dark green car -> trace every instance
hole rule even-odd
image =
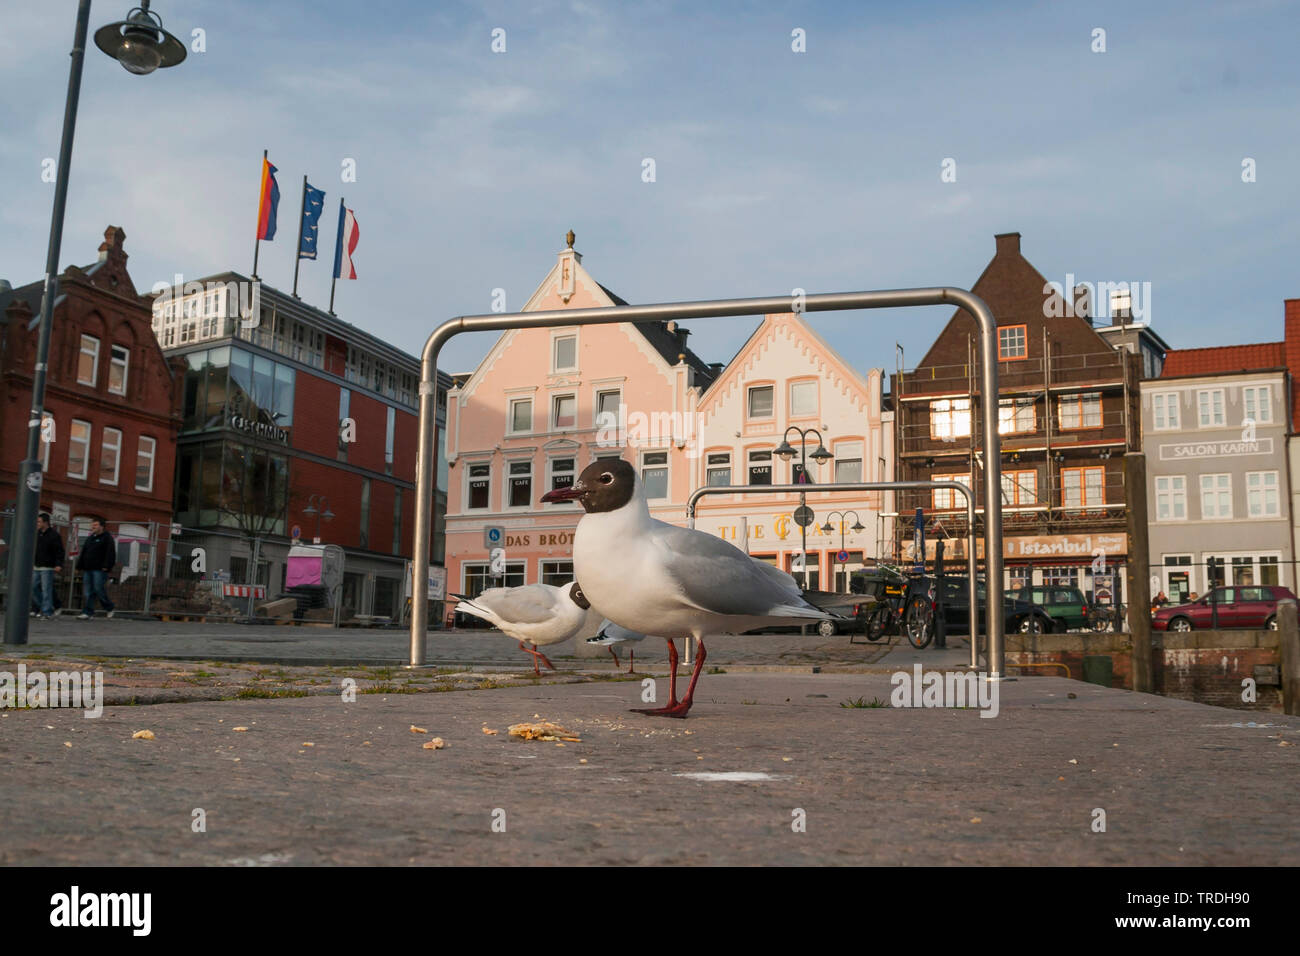
[[[1052,585],[1041,585],[1024,587],[1007,591],[1005,595],[1017,600],[1031,603],[1042,607],[1050,617],[1057,621],[1061,629],[1085,628],[1089,626],[1089,605],[1083,593],[1077,588]]]

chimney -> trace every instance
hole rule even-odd
[[[687,341],[690,331],[679,326],[675,320],[671,320],[666,323],[666,330],[676,335],[677,344],[680,352],[683,353],[687,350]]]
[[[1076,286],[1073,291],[1073,306],[1075,315],[1081,318],[1091,320],[1092,305],[1088,286],[1080,284]]]
[[[1021,234],[1018,232],[995,234],[996,252],[996,256],[1009,255],[1020,255],[1020,244]]]

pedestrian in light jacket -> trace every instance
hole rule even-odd
[[[91,524],[91,533],[83,544],[75,567],[83,572],[85,601],[80,620],[90,620],[94,613],[94,603],[97,597],[107,611],[107,617],[112,618],[115,606],[107,596],[106,587],[108,574],[116,562],[115,542],[111,534],[107,531],[102,518],[95,518]]]
[[[38,614],[48,620],[54,616],[54,574],[62,570],[65,554],[61,534],[51,526],[49,513],[43,512],[38,516],[34,556],[33,600],[37,608],[33,616]]]

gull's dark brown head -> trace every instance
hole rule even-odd
[[[551,491],[542,497],[543,502],[578,500],[587,513],[603,513],[617,510],[632,500],[636,487],[636,471],[629,463],[621,459],[600,459],[587,466],[572,486]]]
[[[569,595],[572,601],[580,608],[584,610],[589,610],[592,606],[576,581],[570,586]]]

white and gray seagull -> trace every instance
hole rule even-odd
[[[548,492],[542,501],[579,500],[585,511],[576,530],[573,553],[576,576],[591,603],[609,620],[632,631],[663,636],[669,642],[670,700],[666,707],[637,712],[672,717],[686,717],[706,655],[703,638],[708,633],[741,633],[758,627],[828,619],[832,616],[808,603],[792,576],[749,556],[726,541],[699,531],[678,527],[652,518],[636,470],[621,458],[593,461],[572,486]],[[679,703],[675,690],[677,654],[673,638],[694,639],[699,650],[686,694]]]
[[[621,663],[614,648],[620,644],[628,643],[629,663],[628,674],[634,673],[635,647],[646,635],[620,626],[605,618],[602,623],[596,635],[587,639],[586,644],[597,646],[607,646],[617,665],[621,670]]]
[[[488,621],[507,635],[519,641],[519,648],[533,656],[535,672],[540,675],[539,660],[552,670],[557,668],[536,648],[558,644],[581,633],[587,628],[591,605],[576,582],[558,587],[541,583],[509,588],[490,588],[472,599],[461,595],[451,595],[459,599],[456,609]]]

